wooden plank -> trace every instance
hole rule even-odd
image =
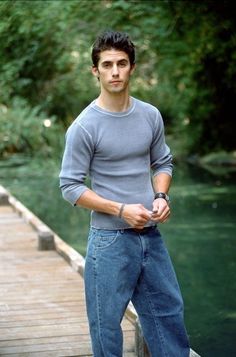
[[[67,315],[68,314],[63,314],[57,315],[55,314],[48,316],[47,315],[43,317],[41,315],[35,316],[31,319],[26,319],[17,318],[13,320],[9,321],[10,320],[4,321],[1,318],[0,327],[0,332],[4,332],[4,329],[14,328],[31,327],[54,325],[58,326],[62,324],[77,324],[81,327],[87,325],[87,320],[86,311],[82,314],[80,313],[75,316],[71,314]],[[122,327],[123,331],[133,331],[133,327],[128,322],[124,320]]]
[[[32,345],[32,346],[40,344],[45,344],[45,345],[49,344],[66,343],[70,344],[72,342],[76,342],[80,341],[82,342],[87,341],[88,337],[89,336],[85,335],[73,334],[75,335],[48,337],[43,337],[39,339],[37,338],[31,338],[22,340],[20,339],[16,339],[8,341],[0,341],[0,351],[2,351],[4,346],[5,347],[11,347],[28,346]]]
[[[44,312],[47,313],[53,311],[61,313],[62,311],[71,312],[81,311],[82,308],[83,310],[84,305],[84,301],[68,301],[64,302],[58,301],[52,301],[48,302],[42,301],[44,302],[36,303],[30,303],[26,305],[26,304],[19,303],[11,304],[7,303],[3,304],[0,305],[0,313],[1,319],[4,315],[9,316],[16,316],[20,314],[23,315],[27,313],[31,315],[36,314],[40,314]]]
[[[22,205],[16,202],[17,209],[15,212],[11,206],[0,206],[0,334],[0,356],[29,356],[46,357],[69,356],[92,356],[92,352],[85,303],[83,277],[76,272],[83,268],[83,260],[57,236],[57,251],[37,251],[37,232],[26,221],[32,219],[35,223],[40,221],[26,209],[20,217],[16,211],[23,210]],[[125,317],[121,324],[124,334],[124,357],[134,357],[134,326]],[[70,265],[57,253],[59,252],[67,258],[68,253]]]
[[[20,353],[30,353],[30,355],[35,354],[36,352],[41,354],[43,352],[54,351],[52,352],[58,351],[62,351],[67,352],[68,350],[68,342],[58,342],[60,343],[48,344],[43,344],[24,346],[6,347],[2,348],[1,353],[1,355],[5,353],[6,354],[13,354],[17,353],[17,355]],[[74,342],[70,342],[70,347],[69,345],[70,351],[70,353],[72,349],[77,349],[77,353],[80,352],[87,353],[91,353],[91,350],[90,343],[79,340],[79,341]]]
[[[81,335],[85,334],[88,335],[89,334],[87,321],[86,323],[79,323],[67,324],[63,323],[59,325],[58,324],[54,325],[44,325],[25,327],[24,328],[20,327],[14,327],[10,329],[6,328],[0,328],[0,341],[7,340],[21,339],[32,338],[39,338],[47,336],[52,337],[59,336],[80,334]]]

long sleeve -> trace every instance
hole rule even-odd
[[[87,189],[85,182],[86,177],[89,171],[90,165],[91,160],[93,156],[93,145],[91,136],[85,128],[76,121],[68,130],[66,136],[66,142],[65,149],[63,157],[61,171],[59,176],[60,178],[60,186],[64,199],[69,201],[73,206],[79,198]]]
[[[154,136],[151,148],[151,166],[153,173],[154,176],[160,173],[166,173],[170,175],[171,177],[173,167],[172,160],[172,156],[170,152],[170,150],[165,141],[164,127],[163,120],[159,111],[157,111],[157,122],[154,134]]]

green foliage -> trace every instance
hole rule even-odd
[[[186,97],[187,101],[184,113],[188,120],[188,124],[182,128],[176,123],[177,130],[187,139],[187,150],[193,152],[206,153],[213,150],[219,150],[223,148],[227,150],[233,150],[235,146],[234,136],[235,122],[232,117],[232,113],[234,109],[234,99],[236,92],[236,84],[234,79],[236,72],[234,61],[236,54],[235,18],[236,12],[232,2],[228,1],[217,2],[207,1],[196,3],[191,0],[185,9],[183,2],[175,2],[171,4],[171,11],[178,20],[176,24],[176,31],[178,38],[183,40],[188,46],[188,53],[189,63],[186,62],[187,76],[183,67],[182,78],[184,79],[188,78],[189,85],[181,93],[182,98]],[[187,123],[184,117],[179,117],[180,121]]]
[[[202,1],[118,0],[56,0],[35,1],[17,0],[0,1],[0,66],[1,74],[0,81],[1,103],[10,109],[15,97],[22,97],[28,102],[30,107],[37,107],[38,115],[42,111],[48,116],[55,115],[57,124],[62,122],[66,128],[73,119],[98,93],[98,88],[90,72],[90,48],[97,34],[108,28],[129,32],[137,48],[137,68],[132,80],[131,90],[133,95],[150,102],[159,107],[166,123],[167,130],[176,144],[181,155],[196,153],[203,154],[211,150],[232,150],[234,146],[234,137],[235,122],[232,115],[236,90],[235,74],[236,45],[235,12],[233,4],[229,1],[216,2],[209,0]]]
[[[55,125],[55,117],[47,118],[42,112],[41,114],[38,107],[31,108],[24,99],[15,97],[11,104],[10,109],[3,105],[0,108],[0,125],[1,129],[0,134],[0,158],[6,158],[10,155],[16,153],[22,153],[39,155],[45,157],[56,155],[56,151],[52,151],[61,147],[62,147],[60,137],[62,137],[62,131],[59,130],[59,125]]]
[[[1,99],[7,105],[13,96],[21,96],[25,98],[33,105],[39,105],[50,113],[55,113],[64,116],[68,115],[70,102],[69,97],[71,93],[70,86],[74,90],[71,71],[72,72],[74,64],[71,55],[73,43],[69,38],[68,27],[66,20],[69,8],[60,1],[11,1],[4,1],[0,3],[1,17],[1,23],[0,32],[1,36],[0,57],[0,63],[2,75],[0,84],[3,89]],[[63,91],[65,100],[62,100],[63,97],[61,92]]]
[[[235,146],[234,134],[235,122],[232,117],[236,92],[236,83],[234,79],[236,72],[235,62],[236,54],[235,19],[235,8],[231,1],[216,2],[211,0],[201,1],[138,1],[112,0],[108,1],[93,1],[93,8],[96,15],[96,21],[89,2],[83,2],[82,8],[74,7],[74,14],[79,17],[79,12],[83,11],[83,24],[81,28],[91,21],[94,34],[101,31],[99,29],[111,28],[129,32],[137,46],[137,68],[135,77],[132,84],[132,93],[142,99],[150,101],[160,108],[166,121],[168,131],[179,144],[180,151],[185,155],[192,153],[204,154],[210,150],[218,149],[232,150]]]

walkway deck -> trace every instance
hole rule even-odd
[[[87,357],[92,356],[88,325],[85,306],[83,277],[84,265],[84,260],[82,256],[67,244],[23,205],[0,186],[0,356],[20,356],[55,357],[68,356]],[[126,314],[122,322],[122,327],[124,335],[124,357],[149,357],[144,340],[137,322],[137,315],[131,303],[127,309]],[[191,350],[190,357],[201,357]],[[41,250],[52,248],[52,242],[54,250]]]
[[[0,206],[0,356],[35,356],[39,357],[80,356],[92,356],[85,306],[83,277],[57,253],[63,243],[57,236],[57,250],[38,251],[38,233],[32,226],[32,222],[27,222],[30,213],[26,210],[26,214],[22,214],[22,206],[18,213],[16,209],[17,201],[14,206],[5,204]],[[130,357],[134,356],[135,333],[133,324],[125,317],[122,323],[124,334],[124,356]]]

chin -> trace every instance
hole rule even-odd
[[[118,87],[114,88],[115,87],[111,88],[110,87],[110,92],[113,93],[119,93],[125,91],[126,88],[123,86]]]

